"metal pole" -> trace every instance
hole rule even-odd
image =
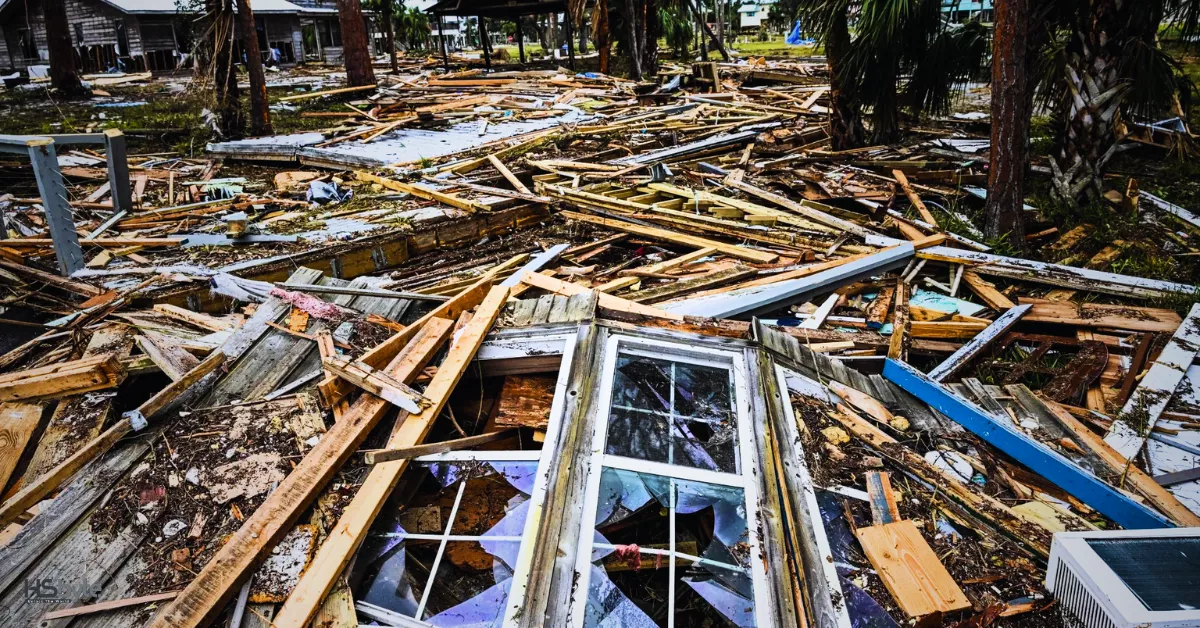
[[[60,271],[63,275],[68,276],[84,266],[84,257],[73,221],[72,211],[67,198],[67,193],[58,164],[55,146],[51,138],[29,140],[26,144],[35,175]]]
[[[448,74],[450,71],[446,41],[443,29],[443,18],[441,13],[435,14],[437,21],[439,38],[441,42],[441,48],[445,70]]]
[[[122,132],[118,129],[106,129],[104,133],[110,189],[112,195],[114,213],[122,211],[129,211],[133,210],[125,139]]]

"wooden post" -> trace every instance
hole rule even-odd
[[[439,39],[441,43],[441,48],[444,66],[444,70],[448,73],[450,69],[447,48],[443,28],[443,21],[442,14],[438,13],[436,14],[438,29]]]
[[[516,35],[519,51],[519,59],[521,64],[525,64],[526,62],[525,52],[523,40],[523,17],[518,16],[516,20]]]
[[[237,0],[238,13],[247,68],[249,76],[249,86],[251,104],[250,125],[251,135],[257,136],[272,135],[273,133],[267,99],[266,84],[261,51],[258,40],[254,13],[249,0]]]
[[[568,48],[569,60],[569,66],[572,70],[576,70],[575,51],[575,47],[573,35],[573,21],[569,11],[565,15],[565,21],[564,25]]]
[[[480,44],[483,52],[485,63],[485,68],[489,73],[491,70],[491,65],[490,44],[488,32],[486,26],[485,18],[479,15],[477,19],[479,26]]]

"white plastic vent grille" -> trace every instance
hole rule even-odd
[[[1052,588],[1059,604],[1060,614],[1067,628],[1118,628],[1117,624],[1111,619],[1095,598],[1076,577],[1071,565],[1059,558],[1056,565],[1054,581]]]

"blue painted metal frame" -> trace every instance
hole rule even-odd
[[[1127,529],[1149,529],[1175,527],[1169,520],[1155,511],[1131,499],[1064,457],[1009,425],[993,418],[975,404],[960,397],[907,364],[888,358],[883,369],[883,376],[898,385],[1051,482]]]

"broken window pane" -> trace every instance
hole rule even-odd
[[[396,492],[409,498],[391,515],[386,511],[378,517],[360,554],[357,568],[364,575],[356,593],[359,598],[410,617],[418,617],[436,626],[488,626],[501,622],[525,524],[536,467],[535,462],[477,461],[414,464],[403,476]]]
[[[736,488],[636,472],[606,468],[602,470],[597,508],[592,572],[585,624],[589,626],[667,626],[669,617],[674,616],[676,625],[755,626],[749,531],[744,491]]]
[[[730,473],[739,473],[737,426],[732,410],[732,377],[729,369],[622,353],[617,360],[606,448],[608,454]]]

